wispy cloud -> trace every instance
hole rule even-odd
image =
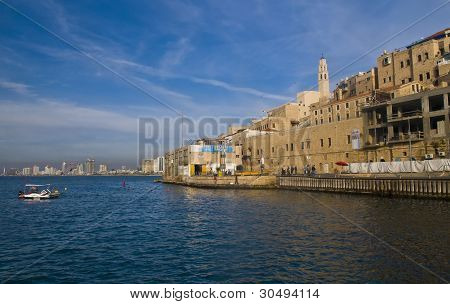
[[[50,99],[41,98],[37,101],[30,102],[0,101],[0,124],[10,128],[18,126],[30,128],[30,132],[39,132],[39,128],[43,127],[60,128],[62,127],[74,129],[109,130],[119,132],[136,133],[137,127],[137,119],[120,114],[79,105],[72,103],[62,102]]]
[[[170,70],[171,68],[181,64],[189,52],[191,52],[194,48],[187,37],[183,37],[178,40],[174,46],[165,53],[160,62],[160,69],[164,71],[165,70]]]
[[[225,82],[213,79],[209,79],[194,77],[189,77],[190,80],[197,83],[205,84],[213,86],[222,88],[230,91],[243,93],[252,95],[268,99],[274,99],[279,100],[288,101],[293,98],[291,97],[280,95],[269,93],[252,88],[235,86]]]
[[[165,78],[169,78],[189,80],[189,81],[200,84],[204,84],[210,86],[219,87],[226,90],[250,95],[268,99],[273,99],[283,101],[289,101],[294,97],[284,96],[286,95],[275,94],[248,87],[242,87],[231,84],[227,82],[215,79],[211,79],[186,75],[184,74],[176,73],[146,65],[135,62],[125,59],[119,59],[110,59],[112,62],[122,66],[122,68],[130,68],[135,70],[135,72],[139,72],[147,74],[149,76],[155,76]]]
[[[30,86],[26,85],[26,84],[8,81],[0,80],[0,87],[6,89],[10,90],[22,95],[31,95]]]

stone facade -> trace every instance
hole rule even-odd
[[[266,112],[267,116],[253,121],[249,126],[230,128],[226,134],[219,136],[214,144],[234,147],[231,153],[209,153],[199,152],[192,146],[183,147],[166,154],[166,175],[171,177],[183,175],[195,175],[229,170],[233,171],[264,172],[278,175],[283,168],[296,168],[297,173],[301,173],[306,165],[314,165],[318,173],[335,173],[343,169],[335,164],[341,162],[357,162],[398,161],[412,159],[419,160],[432,157],[449,157],[450,121],[450,87],[448,86],[450,65],[450,29],[446,29],[422,40],[410,45],[403,50],[397,50],[390,53],[386,52],[377,58],[377,66],[365,72],[358,73],[339,82],[331,96],[329,90],[329,78],[326,60],[322,57],[319,62],[318,75],[318,91],[306,91],[298,93],[296,101],[283,104]]]
[[[438,61],[446,54],[450,52],[450,29],[447,29],[428,37],[408,46],[404,49],[395,51],[389,53],[385,51],[382,55],[377,58],[377,62],[379,85],[380,89],[386,91],[392,91],[399,86],[415,81],[420,83],[426,88],[432,88],[439,85],[439,72]]]

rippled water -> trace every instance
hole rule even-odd
[[[368,196],[312,193],[314,197],[398,249],[399,253],[352,224],[303,193],[293,191],[200,189],[154,183],[151,177],[127,177],[126,188],[121,187],[122,177],[54,177],[29,179],[25,182],[52,183],[62,189],[67,188],[60,199],[40,202],[26,202],[18,200],[16,195],[25,181],[19,177],[2,177],[0,181],[0,280],[9,283],[268,283],[276,282],[305,283],[382,283],[443,283],[437,276],[450,281],[449,202],[377,198]],[[405,254],[436,274],[431,274],[401,254]]]

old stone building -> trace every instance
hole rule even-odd
[[[364,147],[369,153],[369,161],[391,161],[408,160],[410,156],[416,159],[443,157],[448,155],[450,134],[450,108],[449,103],[450,87],[444,87],[425,91],[376,103],[370,103],[363,107],[364,130],[368,130],[364,134]]]
[[[318,173],[333,173],[343,169],[335,164],[339,162],[355,163],[366,162],[418,160],[449,156],[450,122],[450,89],[448,85],[450,65],[450,29],[446,29],[394,52],[384,52],[377,60],[377,66],[365,72],[360,72],[339,82],[331,95],[329,91],[329,78],[326,58],[320,58],[318,70],[318,91],[306,91],[298,93],[295,100],[266,111],[267,116],[255,120],[248,126],[230,127],[227,133],[218,137],[213,144],[229,147],[226,153],[216,151],[206,155],[202,146],[209,144],[203,141],[194,146],[186,146],[166,154],[166,173],[173,176],[201,174],[214,169],[272,173],[277,174],[286,168],[296,168],[298,173],[302,173],[305,165],[315,166]]]
[[[377,58],[377,62],[379,85],[380,89],[386,91],[392,91],[399,86],[416,81],[420,82],[425,88],[432,88],[440,85],[439,80],[440,75],[439,72],[438,61],[446,54],[450,52],[450,27],[426,38],[420,40],[410,45],[403,49],[399,49],[389,53],[385,51],[382,55]]]

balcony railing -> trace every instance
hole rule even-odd
[[[407,133],[395,135],[394,136],[390,138],[389,142],[402,142],[409,141],[411,138],[411,141],[415,141],[422,140],[424,137],[424,132],[420,131],[415,131],[417,132],[411,132],[411,136]]]
[[[420,110],[414,110],[416,111],[402,112],[404,113],[400,112],[396,113],[389,116],[388,117],[388,121],[393,121],[406,119],[415,118],[421,118],[422,116],[422,111]]]

